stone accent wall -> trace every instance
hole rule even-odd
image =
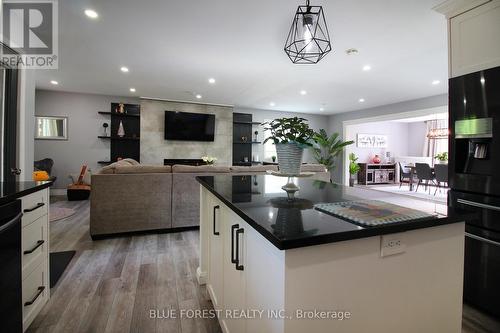
[[[140,153],[141,163],[150,164],[163,164],[163,158],[187,158],[198,159],[205,155],[213,156],[217,158],[217,165],[231,166],[232,162],[232,132],[233,108],[229,107],[157,100],[145,99],[141,99],[141,126]],[[215,141],[211,142],[182,141],[164,140],[164,111],[173,111],[215,114],[216,119],[215,124]]]

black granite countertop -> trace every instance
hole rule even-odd
[[[49,181],[37,181],[39,182],[31,181],[23,181],[21,182],[0,182],[0,205],[7,203],[21,197],[48,187],[53,183]]]
[[[294,202],[288,202],[286,194],[281,188],[288,179],[269,175],[252,175],[246,176],[218,175],[196,177],[199,182],[244,220],[278,248],[283,250],[302,247],[374,236],[461,222],[457,217],[447,217],[447,204],[416,199],[411,197],[384,192],[353,187],[348,187],[332,183],[319,181],[308,178],[295,178],[295,182],[300,188]],[[428,218],[411,221],[400,222],[376,226],[361,226],[340,218],[319,211],[312,206],[316,204],[350,201],[356,200],[377,200],[415,209],[434,215]]]

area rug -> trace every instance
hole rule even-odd
[[[50,217],[49,222],[53,222],[67,218],[75,214],[75,210],[70,208],[59,207],[52,205],[51,204],[50,211]]]
[[[402,186],[400,189],[398,184],[397,186],[370,186],[369,188],[374,190],[388,192],[403,195],[434,202],[442,204],[447,204],[447,195],[448,189],[442,188],[437,191],[434,197],[435,187],[430,187],[430,195],[429,190],[425,191],[424,186],[421,185],[418,192],[414,191],[409,191],[408,186]]]
[[[57,283],[67,267],[71,261],[76,252],[77,251],[65,251],[61,252],[54,252],[50,253],[50,288],[54,287]]]

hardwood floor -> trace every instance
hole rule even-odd
[[[51,251],[76,250],[76,254],[57,285],[51,291],[51,299],[30,327],[27,332],[79,332],[138,332],[142,333],[157,332],[200,332],[213,333],[221,331],[216,319],[150,319],[150,310],[162,310],[175,309],[179,315],[180,309],[213,309],[205,288],[197,284],[195,272],[198,265],[198,231],[166,234],[154,234],[92,241],[89,235],[89,201],[75,202],[59,201],[57,205],[76,209],[76,214],[67,219],[50,223]]]
[[[190,333],[199,332],[213,333],[222,331],[216,319],[150,319],[149,311],[175,309],[178,314],[181,309],[212,309],[212,304],[204,287],[197,284],[195,275],[199,254],[198,231],[114,238],[96,241],[92,241],[89,235],[89,201],[74,202],[60,201],[56,205],[76,209],[76,214],[67,219],[50,223],[51,251],[76,250],[76,254],[57,285],[51,291],[51,298],[40,314],[29,328],[28,332],[46,332],[50,333],[67,332],[75,333],[94,332],[135,332],[139,333],[162,332]],[[500,332],[500,322],[464,304],[462,333],[487,333]]]

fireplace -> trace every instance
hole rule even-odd
[[[168,165],[171,166],[175,164],[182,165],[189,165],[194,166],[205,165],[205,161],[204,163],[202,159],[164,159],[164,165]]]

